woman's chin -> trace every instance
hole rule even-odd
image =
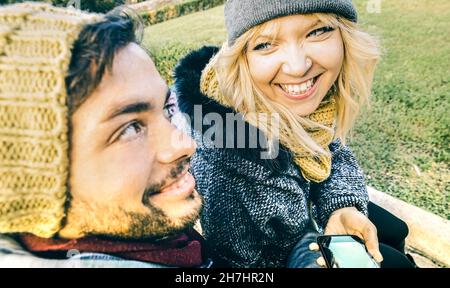
[[[313,113],[319,106],[323,98],[322,99],[318,98],[312,98],[308,101],[300,104],[301,103],[293,103],[295,104],[289,103],[285,103],[285,104],[289,109],[291,112],[299,116],[304,117],[305,117]]]

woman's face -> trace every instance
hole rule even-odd
[[[249,42],[247,53],[247,58],[252,79],[259,90],[267,97],[289,108],[293,112],[301,116],[306,116],[315,111],[336,80],[343,64],[344,54],[343,42],[338,28],[328,26],[313,15],[294,15],[272,20],[274,26],[268,25],[274,29],[266,29]]]

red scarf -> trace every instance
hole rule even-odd
[[[137,242],[114,240],[110,240],[93,237],[87,237],[79,239],[68,240],[62,239],[47,239],[38,237],[31,234],[24,234],[20,236],[23,244],[30,252],[41,253],[63,253],[73,249],[81,252],[110,254],[124,259],[145,262],[157,263],[169,266],[180,267],[194,267],[203,264],[201,244],[203,240],[202,236],[192,229],[177,236],[156,242]]]

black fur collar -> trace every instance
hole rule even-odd
[[[202,72],[211,59],[220,49],[216,47],[206,46],[198,50],[192,52],[185,57],[179,62],[174,71],[175,81],[175,90],[178,98],[178,102],[181,112],[185,113],[190,116],[192,122],[191,126],[198,130],[193,124],[194,105],[201,105],[203,114],[214,113],[221,115],[222,119],[225,119],[227,114],[238,115],[235,111],[218,103],[216,101],[201,93],[200,88],[200,80]],[[262,152],[267,150],[259,145],[257,148],[248,148],[226,149],[228,153],[233,153],[245,159],[262,165],[276,173],[282,172],[288,169],[288,165],[292,158],[288,150],[280,145],[278,156],[273,159],[262,160],[260,156]],[[248,140],[249,131],[260,131],[245,122],[245,132],[246,134],[245,147],[249,147],[249,138]],[[212,126],[206,125],[202,125],[200,132],[204,133]],[[224,143],[226,143],[226,128],[224,123],[223,131],[219,131],[223,135]],[[233,126],[235,144],[236,145],[237,128]]]

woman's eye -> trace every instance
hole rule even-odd
[[[266,43],[262,43],[255,46],[253,50],[257,51],[261,50],[265,50],[271,47],[272,44],[269,42],[264,42]]]
[[[126,141],[131,139],[137,136],[143,132],[145,130],[144,129],[143,125],[138,122],[132,122],[123,129],[119,136],[119,140]]]
[[[327,26],[315,30],[311,32],[306,36],[309,37],[315,37],[320,36],[324,34],[335,30],[335,28],[328,26]]]

